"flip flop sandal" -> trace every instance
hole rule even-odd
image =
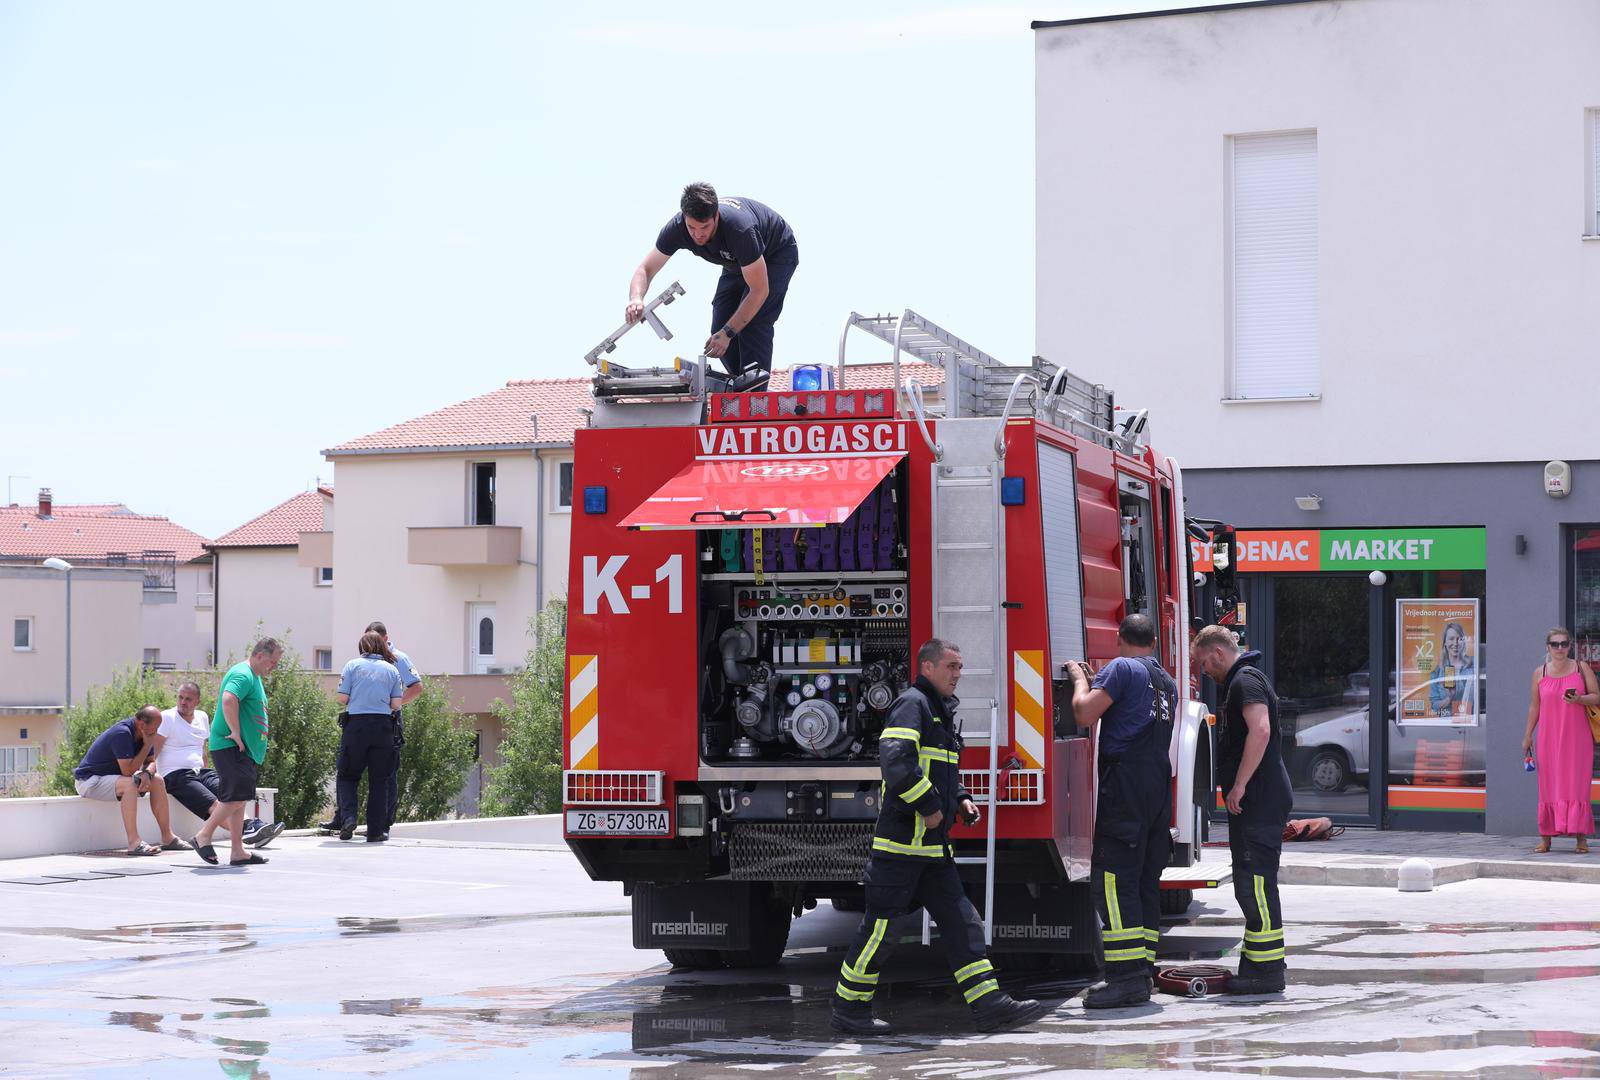
[[[162,845],[160,851],[174,851],[187,850],[189,846],[186,842],[175,836],[173,840]]]
[[[1575,854],[1589,854],[1589,846],[1586,841],[1580,839],[1575,846]]]
[[[126,849],[127,856],[151,856],[158,855],[162,849],[161,849],[142,841],[133,847]]]
[[[1549,841],[1542,841],[1531,851],[1536,854],[1542,854],[1549,853],[1551,849]]]
[[[219,861],[214,848],[211,844],[202,845],[198,842],[197,837],[191,837],[188,841],[189,846],[206,862],[211,865],[218,865]]]
[[[267,864],[269,860],[261,855],[253,853],[244,859],[236,859],[230,860],[229,866],[236,867],[254,865],[262,865]]]

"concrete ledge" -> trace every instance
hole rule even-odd
[[[564,822],[561,814],[509,817],[470,818],[442,821],[395,823],[390,835],[397,838],[522,845],[563,845]]]
[[[1289,885],[1343,886],[1397,888],[1398,870],[1405,857],[1398,856],[1344,855],[1320,860],[1286,852],[1279,871],[1279,883]],[[1427,857],[1426,861],[1433,867],[1435,886],[1479,878],[1494,878],[1600,884],[1600,862],[1533,862],[1516,860],[1469,859]]]
[[[76,796],[0,799],[0,860],[123,848],[127,843],[117,802],[97,802]],[[192,835],[202,824],[175,800],[170,800],[172,829],[180,838]],[[148,798],[140,798],[137,822],[139,834],[144,841],[160,844],[160,831],[150,810]],[[275,788],[258,788],[258,798],[247,810],[247,814],[269,822],[275,819]]]

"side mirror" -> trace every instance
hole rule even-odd
[[[1212,558],[1215,587],[1219,597],[1229,598],[1237,596],[1236,538],[1234,529],[1228,526],[1219,526],[1213,532],[1212,538],[1213,548]]]

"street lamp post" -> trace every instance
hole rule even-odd
[[[72,698],[71,663],[72,642],[71,637],[71,621],[72,609],[71,600],[72,564],[60,558],[50,558],[43,561],[43,567],[65,574],[66,610],[65,614],[66,644],[65,657],[66,678],[64,715],[70,707]]]

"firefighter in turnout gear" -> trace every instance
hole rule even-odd
[[[1241,653],[1231,629],[1213,624],[1199,631],[1191,651],[1195,661],[1220,688],[1217,776],[1225,797],[1235,893],[1246,920],[1238,972],[1228,983],[1229,994],[1267,994],[1283,992],[1286,985],[1285,937],[1277,881],[1283,831],[1293,804],[1292,785],[1283,761],[1279,737],[1278,699],[1265,674],[1256,665],[1262,654],[1254,651]]]
[[[1150,618],[1136,613],[1125,618],[1118,629],[1119,656],[1094,675],[1092,685],[1082,664],[1068,665],[1074,684],[1073,709],[1077,725],[1085,730],[1100,726],[1098,754],[1099,786],[1091,867],[1091,886],[1100,921],[1105,964],[1104,980],[1089,988],[1083,999],[1085,1008],[1114,1008],[1150,1001],[1160,926],[1160,880],[1171,854],[1171,773],[1168,754],[1178,687],[1153,656],[1156,635]]]
[[[891,706],[879,741],[883,777],[879,816],[865,878],[865,917],[845,955],[835,993],[832,1028],[851,1035],[888,1034],[890,1025],[873,1017],[871,1005],[881,973],[898,940],[893,925],[899,917],[925,907],[936,925],[959,988],[980,1031],[998,1031],[1032,1021],[1049,1010],[1034,1000],[1016,1001],[999,987],[994,966],[986,956],[982,921],[963,890],[948,842],[949,822],[958,811],[967,824],[976,824],[980,812],[960,782],[959,755],[963,744],[953,724],[954,693],[963,665],[958,647],[935,637],[918,650],[918,678]]]

